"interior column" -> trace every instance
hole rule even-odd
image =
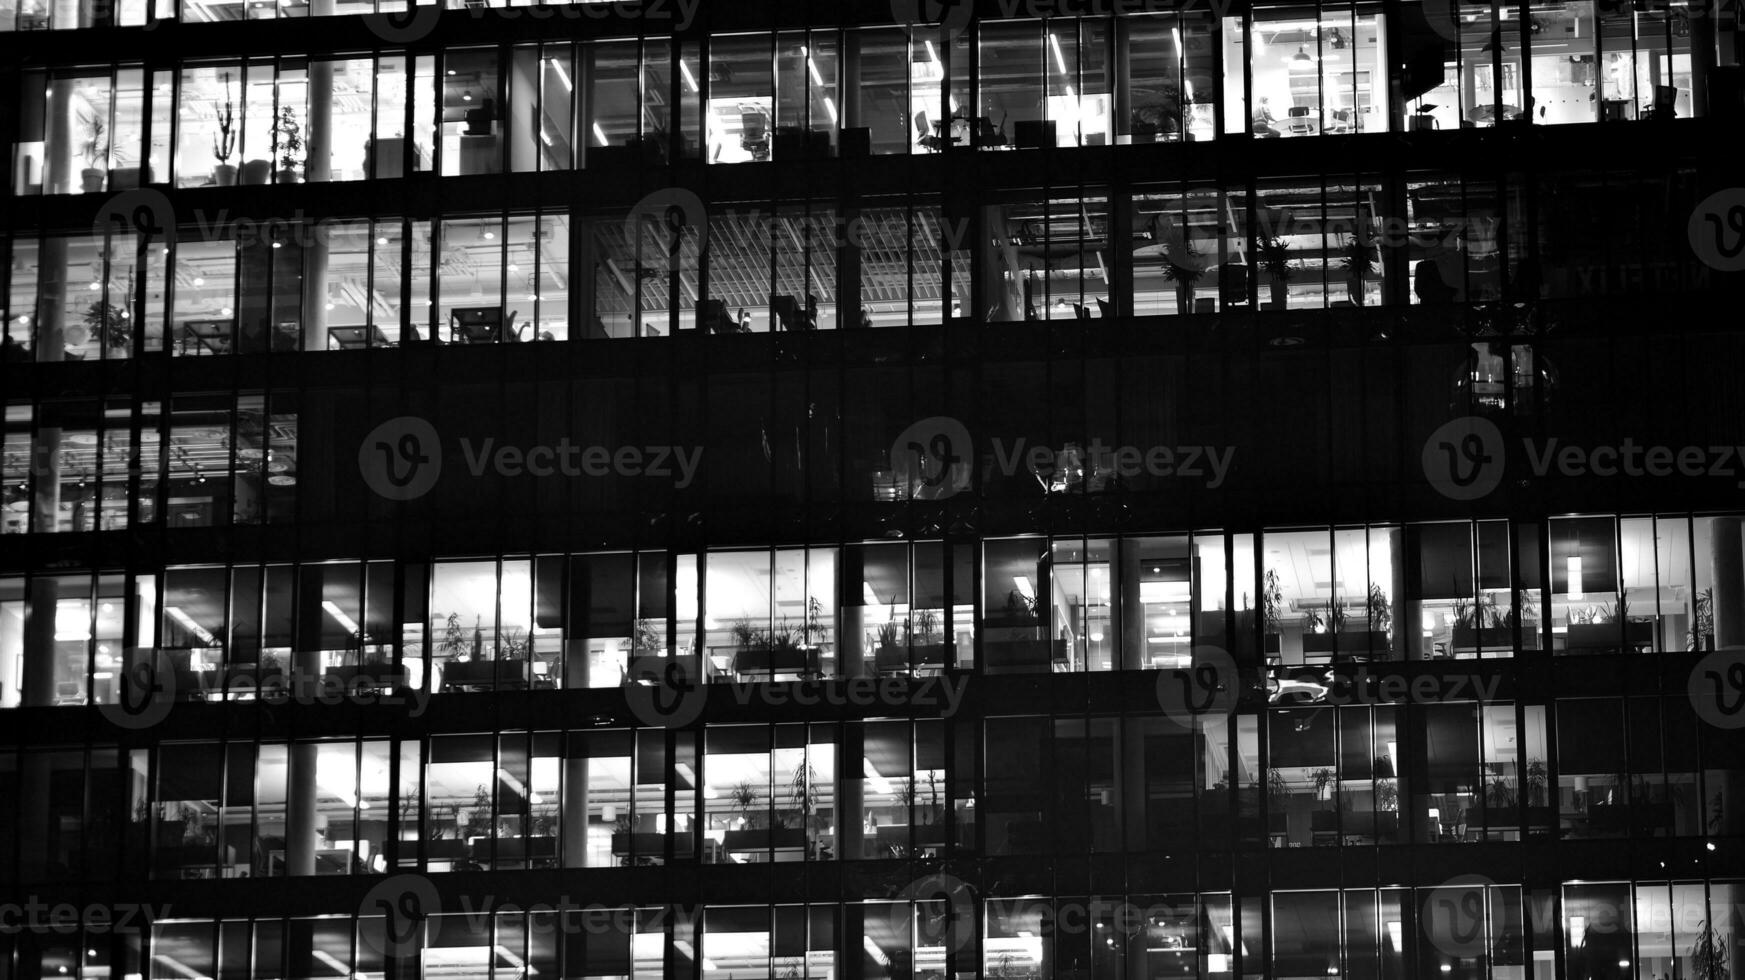
[[[864,677],[873,674],[867,662],[865,627],[864,578],[864,551],[857,546],[843,549],[840,582],[840,597],[841,607],[838,631],[838,644],[839,654],[837,672],[841,677]]]
[[[561,808],[562,818],[562,846],[563,868],[579,868],[587,866],[588,823],[589,819],[589,761],[586,756],[566,754],[564,761]],[[568,751],[572,753],[581,751],[581,746],[571,746]]]
[[[864,726],[853,722],[843,725],[837,769],[836,797],[838,801],[836,853],[839,860],[856,860],[863,857],[865,835],[862,824],[864,812]]]
[[[290,745],[286,805],[286,860],[285,875],[307,876],[315,874],[315,855],[318,840],[317,787],[316,773],[318,754],[318,745],[311,742],[298,742]],[[293,682],[311,676],[300,668],[292,677]]]
[[[1716,518],[1712,524],[1710,547],[1710,572],[1713,595],[1712,605],[1715,647],[1719,649],[1745,645],[1745,549],[1741,541],[1742,518]]]
[[[27,706],[47,706],[53,703],[55,691],[55,622],[58,603],[58,579],[44,576],[30,579],[23,632],[23,675],[21,685],[22,705]]]
[[[306,133],[305,181],[311,183],[331,181],[332,129],[332,113],[334,78],[334,63],[330,61],[311,62],[308,69],[308,123]],[[303,271],[301,297],[302,349],[315,351],[326,349],[329,248],[326,235],[314,226],[305,226],[306,239],[303,243]],[[310,13],[314,18],[333,14],[334,0],[312,0]]]

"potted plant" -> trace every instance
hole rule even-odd
[[[1012,588],[1008,594],[1002,619],[1004,625],[987,629],[985,642],[986,668],[989,672],[1025,672],[1048,671],[1053,660],[1066,660],[1065,640],[1052,641],[1045,635],[1040,604],[1035,597]]]
[[[304,148],[301,126],[294,108],[285,104],[280,109],[275,124],[273,140],[273,154],[277,159],[277,182],[282,183],[297,183],[301,179],[298,172],[303,162],[300,155]]]
[[[86,193],[95,193],[103,191],[107,171],[106,167],[109,150],[106,125],[101,116],[94,112],[81,113],[80,121],[84,131],[79,146],[79,153],[86,166],[81,172],[82,190]]]
[[[912,642],[909,661],[912,667],[943,668],[944,664],[945,639],[939,610],[924,609],[911,613],[911,638]]]
[[[124,309],[100,300],[89,304],[83,316],[83,321],[89,332],[90,338],[104,348],[109,357],[127,357],[130,351],[132,339],[131,322]]]
[[[1332,792],[1336,779],[1336,774],[1332,768],[1322,767],[1314,770],[1311,775],[1317,800],[1325,802],[1332,799]]]
[[[1452,645],[1456,648],[1508,649],[1512,647],[1512,630],[1504,627],[1501,615],[1497,611],[1494,597],[1487,592],[1479,591],[1471,602],[1459,598],[1452,605],[1453,622]]]
[[[1195,283],[1204,276],[1206,269],[1191,241],[1184,241],[1179,249],[1166,247],[1166,256],[1163,268],[1164,277],[1176,285],[1178,313],[1192,313]]]
[[[875,669],[879,671],[899,670],[907,667],[907,656],[903,646],[903,639],[894,618],[878,625],[875,635]]]
[[[1263,628],[1265,636],[1264,645],[1264,652],[1270,654],[1279,653],[1281,649],[1280,638],[1282,631],[1282,621],[1283,599],[1281,582],[1276,569],[1268,568],[1265,574],[1261,595]]]
[[[1697,592],[1693,597],[1692,623],[1687,633],[1687,651],[1698,652],[1710,651],[1714,649],[1715,629],[1713,610],[1714,590],[1710,587]]]
[[[1288,283],[1294,274],[1291,264],[1291,249],[1281,235],[1264,236],[1256,245],[1260,264],[1268,276],[1270,292],[1271,308],[1284,309],[1288,302]]]
[[[1689,950],[1691,980],[1729,980],[1730,974],[1728,963],[1728,944],[1725,937],[1718,936],[1708,920],[1699,923],[1696,937]]]
[[[1290,796],[1288,785],[1281,770],[1275,768],[1269,770],[1267,781],[1268,817],[1268,831],[1272,834],[1285,834],[1288,830],[1288,807]]]
[[[491,837],[494,826],[492,818],[492,803],[490,794],[483,784],[477,786],[459,836],[464,840],[483,837],[487,839]]]
[[[1653,622],[1630,620],[1627,594],[1619,593],[1615,602],[1601,607],[1584,610],[1582,622],[1572,621],[1567,631],[1568,652],[1614,653],[1619,651],[1620,639],[1628,650],[1653,643]]]
[[[1519,611],[1513,606],[1506,610],[1498,620],[1499,627],[1506,633],[1511,632],[1518,626],[1520,631],[1520,643],[1522,649],[1540,649],[1538,607],[1527,594],[1523,593]]]
[[[218,129],[213,138],[213,151],[217,162],[213,174],[213,183],[217,186],[231,186],[237,183],[237,169],[228,162],[235,151],[237,134],[234,117],[234,104],[230,97],[230,75],[227,71],[224,75],[225,100],[221,108],[217,110],[216,119]]]
[[[1342,247],[1344,267],[1347,271],[1348,295],[1354,304],[1360,306],[1364,305],[1364,281],[1373,270],[1377,260],[1377,247],[1367,234],[1348,238]]]

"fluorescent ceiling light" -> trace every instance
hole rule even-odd
[[[358,624],[331,600],[324,600],[321,607],[331,616],[349,633],[355,634],[360,632]]]
[[[1187,602],[1191,596],[1191,584],[1186,581],[1150,581],[1140,583],[1139,596],[1141,604],[1157,604],[1175,602]]]
[[[1568,594],[1569,599],[1579,600],[1584,598],[1582,571],[1582,558],[1578,555],[1567,558]]]
[[[573,93],[574,89],[572,81],[559,60],[555,59],[548,59],[548,62],[558,75],[565,87],[567,92]]]
[[[212,633],[196,622],[178,606],[170,606],[166,608],[166,613],[180,625],[201,639],[203,643],[210,646],[215,644],[215,639]]]
[[[890,783],[876,769],[870,759],[862,758],[866,781],[874,790],[882,795],[889,795],[892,791]]]
[[[1056,34],[1050,33],[1049,38],[1050,44],[1057,68],[1062,75],[1067,75],[1068,71],[1064,60],[1063,53]]]
[[[696,93],[700,90],[698,84],[687,62],[681,59],[679,63],[682,77],[690,93]]]

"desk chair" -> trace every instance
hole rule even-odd
[[[1312,106],[1293,106],[1289,108],[1286,123],[1286,132],[1291,135],[1312,135],[1315,131],[1315,121],[1311,118]]]
[[[716,299],[704,300],[699,310],[699,324],[705,333],[720,334],[736,332],[736,324],[729,318],[725,301]]]
[[[741,117],[742,126],[741,139],[741,147],[751,154],[753,161],[762,162],[770,159],[770,139],[767,116],[760,112],[742,112]]]
[[[1342,108],[1333,110],[1327,131],[1340,133],[1347,132],[1354,132],[1357,128],[1357,122],[1355,111],[1349,108]]]
[[[917,143],[932,152],[937,152],[951,145],[948,136],[942,136],[934,133],[933,128],[929,125],[925,112],[917,112],[914,117],[917,133]]]
[[[1011,144],[1004,132],[1005,126],[1009,113],[1005,113],[998,128],[994,127],[990,116],[981,116],[976,119],[975,142],[976,147],[1007,147]]]
[[[795,331],[802,329],[800,307],[796,297],[789,295],[771,295],[771,308],[776,318],[780,330]]]

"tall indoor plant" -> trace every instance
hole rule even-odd
[[[218,186],[233,186],[237,181],[237,168],[229,162],[236,149],[237,133],[235,124],[234,103],[230,95],[230,75],[227,71],[223,77],[224,101],[216,113],[217,130],[213,137],[213,152],[217,163],[213,172],[213,183]]]
[[[1288,301],[1288,284],[1294,273],[1291,263],[1292,250],[1282,236],[1272,234],[1261,239],[1257,247],[1261,266],[1268,278],[1271,304],[1276,308],[1286,308]]]

